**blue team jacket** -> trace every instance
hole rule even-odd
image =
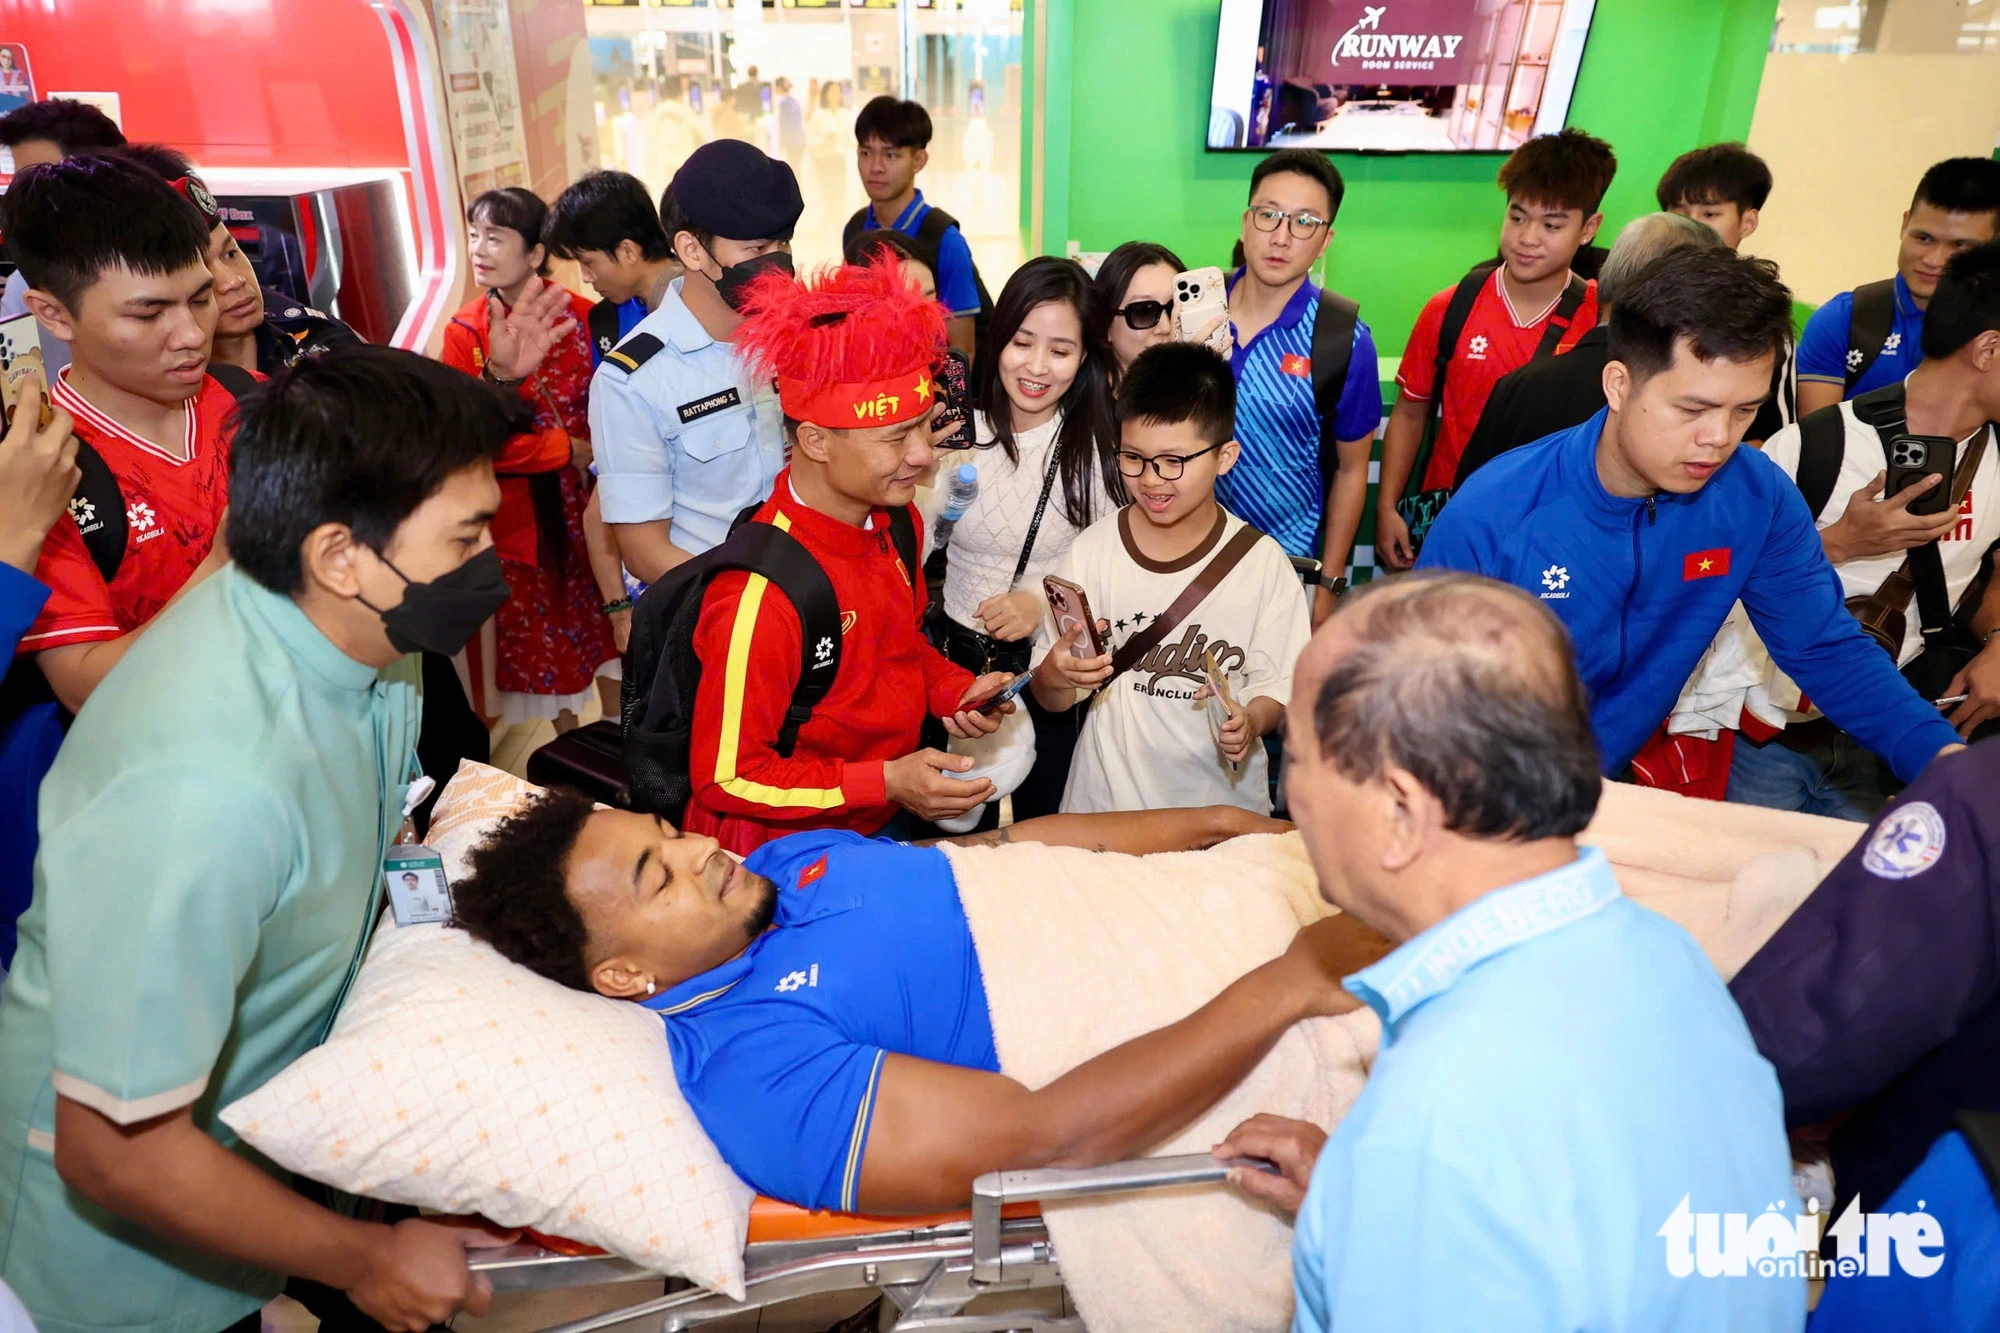
[[[1620,772],[1667,715],[1736,600],[1740,599],[1773,658],[1834,723],[1888,761],[1904,781],[1915,778],[1940,748],[1960,739],[1934,706],[1918,696],[1845,608],[1841,584],[1825,556],[1811,514],[1793,482],[1758,450],[1741,447],[1696,493],[1631,500],[1610,495],[1599,480],[1595,455],[1607,413],[1603,410],[1583,425],[1502,455],[1476,473],[1448,504],[1424,541],[1419,565],[1475,572],[1514,584],[1540,597],[1568,628],[1590,698],[1604,772]]]

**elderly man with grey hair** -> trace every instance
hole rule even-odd
[[[1275,1161],[1281,1174],[1231,1173],[1243,1191],[1295,1213],[1296,1333],[1589,1330],[1795,1332],[1805,1321],[1788,1147],[1778,1084],[1714,968],[1683,929],[1624,898],[1602,851],[1577,845],[1601,791],[1590,713],[1564,628],[1542,604],[1516,588],[1464,573],[1421,572],[1364,586],[1319,630],[1296,666],[1287,735],[1289,801],[1326,899],[1398,946],[1343,982],[1381,1017],[1384,1034],[1367,1086],[1330,1138],[1309,1124],[1262,1115],[1237,1128],[1215,1152]],[[1789,1269],[1759,1276],[1763,1255],[1791,1258]]]
[[[1462,487],[1473,472],[1502,453],[1584,423],[1606,405],[1600,380],[1609,356],[1609,315],[1619,290],[1651,264],[1674,250],[1691,247],[1708,248],[1723,244],[1715,231],[1702,222],[1675,213],[1657,212],[1634,219],[1621,230],[1597,277],[1599,314],[1596,326],[1563,355],[1538,359],[1501,378],[1490,395],[1460,461],[1453,486]]]

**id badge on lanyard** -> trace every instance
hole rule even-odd
[[[406,801],[404,824],[384,858],[384,886],[397,927],[450,921],[452,913],[450,889],[440,853],[416,841],[411,814],[435,787],[434,779],[420,776],[411,788]]]

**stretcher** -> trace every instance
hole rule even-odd
[[[751,1208],[745,1253],[745,1297],[741,1301],[669,1278],[665,1295],[544,1329],[539,1333],[594,1333],[627,1327],[676,1333],[708,1322],[832,1293],[876,1293],[885,1299],[881,1328],[903,1333],[1085,1333],[1080,1318],[1049,1315],[1046,1292],[1063,1288],[1060,1266],[1039,1207],[1045,1201],[1217,1185],[1233,1164],[1270,1169],[1264,1162],[1221,1163],[1207,1153],[1127,1161],[1089,1168],[993,1172],[976,1179],[970,1211],[926,1216],[880,1217],[812,1212],[762,1197]],[[470,1266],[489,1280],[495,1292],[584,1288],[663,1276],[599,1251],[568,1252],[572,1247],[537,1240],[475,1253]]]

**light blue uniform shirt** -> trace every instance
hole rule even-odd
[[[229,565],[161,615],[91,696],[42,786],[33,903],[19,921],[20,949],[0,997],[0,1277],[17,1291],[45,1333],[213,1333],[254,1312],[281,1290],[281,1276],[189,1251],[94,1205],[60,1181],[53,1157],[57,1093],[128,1125],[191,1106],[194,1124],[228,1149],[263,1165],[216,1117],[216,1111],[259,1087],[325,1037],[376,916],[384,851],[400,822],[420,718],[420,668],[413,655],[380,672],[343,654],[288,597],[263,589]]]
[[[683,279],[676,278],[658,306],[619,343],[622,350],[643,333],[657,337],[665,345],[633,371],[620,365],[615,352],[600,364],[590,385],[589,418],[603,521],[616,525],[671,520],[670,541],[696,555],[720,543],[739,511],[768,497],[786,458],[781,413],[773,382],[757,379],[729,344],[712,339],[681,298]]]
[[[1685,1197],[1691,1212],[1760,1214],[1772,1203],[1796,1211],[1779,1086],[1718,975],[1685,931],[1623,897],[1602,852],[1588,848],[1570,866],[1483,896],[1344,983],[1383,1018],[1382,1048],[1363,1092],[1322,1151],[1298,1219],[1293,1251],[1297,1297],[1294,1333],[1579,1331],[1776,1333],[1803,1327],[1805,1290],[1801,1278],[1671,1276],[1662,1228]]]

